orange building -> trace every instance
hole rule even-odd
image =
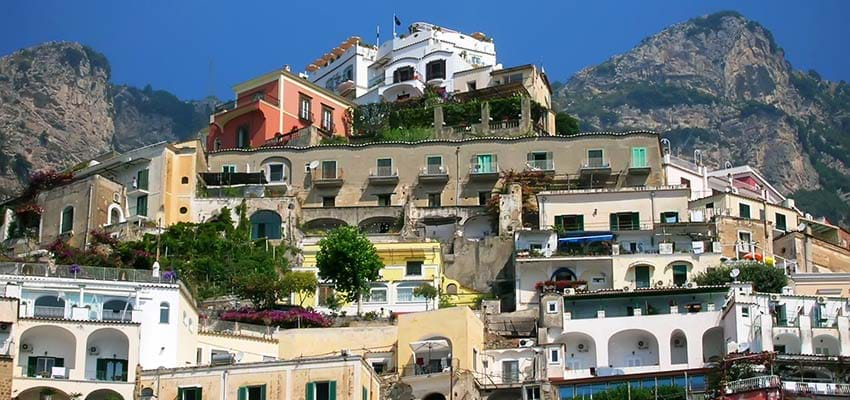
[[[287,137],[304,128],[314,127],[322,134],[328,136],[348,136],[351,130],[350,125],[349,111],[354,105],[350,101],[314,84],[284,68],[266,74],[234,86],[236,100],[217,105],[212,116],[206,147],[210,150],[217,150],[233,148],[254,148],[262,146],[271,141],[285,141]]]

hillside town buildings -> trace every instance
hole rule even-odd
[[[728,165],[714,170],[696,153],[691,161],[673,154],[669,141],[650,131],[596,132],[557,136],[548,77],[538,65],[504,67],[497,62],[493,40],[482,33],[466,34],[427,23],[414,23],[406,33],[374,46],[352,36],[298,74],[285,67],[234,86],[235,100],[215,107],[206,139],[154,144],[120,154],[108,154],[58,173],[42,174],[32,189],[4,203],[0,235],[8,260],[0,263],[0,397],[25,400],[116,399],[323,399],[586,399],[612,389],[660,391],[676,387],[689,398],[847,398],[850,349],[850,250],[847,231],[804,212],[753,167]],[[357,303],[335,304],[336,287],[321,279],[315,292],[279,297],[278,311],[312,309],[335,318],[331,327],[284,327],[228,321],[220,316],[245,305],[244,300],[227,296],[199,302],[178,276],[155,265],[132,269],[54,263],[56,244],[92,249],[94,234],[120,242],[159,236],[168,226],[209,222],[226,208],[244,212],[246,234],[261,251],[286,252],[291,270],[316,274],[320,240],[327,231],[342,226],[357,227],[375,248],[384,266]],[[760,293],[734,276],[728,285],[699,285],[696,277],[720,267],[734,268],[750,260],[781,272],[790,280],[780,293]],[[414,112],[422,126],[393,128],[427,132],[422,140],[387,140],[369,129],[388,127],[388,119],[364,128],[361,111],[409,112],[408,103],[428,97]],[[733,376],[728,372],[743,362],[754,365],[748,377]],[[426,297],[416,289],[433,286],[438,296]]]

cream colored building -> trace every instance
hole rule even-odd
[[[270,400],[274,399],[313,400],[335,399],[340,400],[381,400],[381,383],[373,370],[361,356],[335,356],[313,357],[267,362],[151,370],[146,370],[141,373],[140,392],[141,399],[171,399],[190,400],[211,399],[234,400]]]

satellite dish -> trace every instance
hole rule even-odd
[[[806,225],[805,223],[801,223],[797,226],[797,230],[803,232],[801,231],[805,231],[806,227]]]
[[[740,275],[740,271],[738,268],[734,268],[734,269],[730,271],[729,275],[734,279],[738,277]]]
[[[319,167],[320,163],[319,161],[313,161],[309,163],[309,167],[312,169],[317,169]]]

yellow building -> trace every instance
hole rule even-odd
[[[394,239],[385,241],[380,237],[369,238],[375,246],[379,256],[385,266],[380,272],[380,280],[372,283],[369,295],[362,299],[361,312],[377,312],[383,314],[412,312],[437,308],[438,299],[427,299],[413,294],[416,288],[424,284],[428,284],[436,288],[441,288],[442,263],[440,243],[435,241],[402,242]],[[303,262],[292,270],[309,271],[318,274],[316,266],[316,256],[319,250],[318,237],[307,237],[302,248]],[[301,304],[323,310],[327,309],[329,297],[335,292],[330,285],[321,285],[314,296],[302,299],[296,294],[290,300],[295,304]],[[349,313],[356,312],[356,304],[347,304],[341,309]]]
[[[344,353],[362,356],[372,368],[382,374],[393,373],[400,379],[388,390],[399,392],[409,392],[416,399],[450,398],[449,391],[453,388],[455,400],[470,395],[478,396],[473,380],[473,372],[478,369],[484,345],[484,324],[468,307],[453,307],[426,312],[416,312],[399,315],[395,325],[356,327],[294,329],[282,331],[278,337],[280,345],[279,357],[284,360]],[[450,378],[454,375],[456,379],[453,384]]]
[[[204,399],[260,400],[275,399],[308,400],[330,399],[335,400],[381,400],[381,385],[373,369],[359,356],[343,355],[250,363],[149,370],[142,371],[140,381],[140,399],[161,399],[199,400]]]

